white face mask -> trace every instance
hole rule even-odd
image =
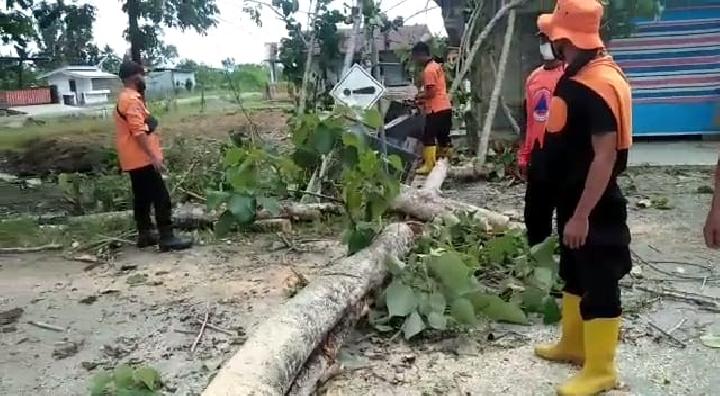
[[[552,43],[547,42],[540,44],[540,52],[543,59],[544,60],[548,61],[555,60],[556,58],[553,51],[552,47]]]

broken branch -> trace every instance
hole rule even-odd
[[[210,314],[210,310],[206,311],[204,319],[201,325],[201,327],[199,332],[197,336],[190,349],[191,353],[195,353],[194,352],[197,346],[201,340],[209,320]]]

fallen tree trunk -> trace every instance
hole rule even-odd
[[[221,370],[204,392],[203,396],[255,395],[310,395],[319,382],[323,382],[337,365],[335,359],[339,349],[355,323],[366,313],[369,302],[369,293],[380,286],[388,273],[385,262],[392,257],[402,258],[408,254],[418,230],[413,230],[410,223],[394,223],[387,227],[371,246],[329,268],[325,275],[321,275],[280,308],[273,316],[258,327],[247,341]],[[510,220],[501,214],[456,201],[440,197],[440,189],[447,175],[448,165],[447,160],[440,160],[427,178],[423,187],[417,191],[405,186],[393,205],[394,209],[428,222],[438,216],[451,216],[459,211],[469,212],[486,221],[488,229],[506,229]]]
[[[455,180],[467,182],[482,180],[487,180],[491,174],[493,170],[488,164],[480,165],[475,161],[465,165],[449,167],[447,177]]]
[[[276,314],[259,326],[250,338],[221,370],[202,394],[206,396],[253,395],[280,395],[288,393],[299,374],[306,365],[310,357],[323,342],[331,331],[372,290],[380,286],[387,274],[386,260],[391,257],[403,257],[408,253],[416,234],[407,224],[396,223],[389,225],[370,247],[354,255],[343,259],[327,271],[333,274],[321,276],[301,291],[291,300],[285,303]]]
[[[401,212],[421,221],[432,221],[438,216],[443,217],[462,212],[474,214],[474,217],[484,222],[487,229],[499,231],[507,229],[510,223],[510,219],[502,214],[459,201],[444,198],[440,195],[439,190],[448,173],[448,165],[446,160],[439,160],[427,179],[425,186],[421,189],[413,189],[408,186],[403,186],[401,193],[395,200],[391,206],[394,211]]]
[[[304,204],[292,202],[282,205],[276,214],[263,210],[258,211],[256,219],[258,221],[281,219],[287,219],[297,221],[313,221],[322,219],[323,214],[337,214],[342,213],[342,207],[335,203],[314,203]],[[204,204],[196,204],[188,203],[180,206],[173,211],[173,221],[176,227],[185,229],[208,228],[219,219],[219,214],[215,211],[208,211]],[[42,225],[52,224],[77,223],[92,221],[109,221],[123,219],[130,219],[133,215],[133,211],[117,211],[115,212],[107,212],[75,217],[65,217],[39,218],[38,223]]]

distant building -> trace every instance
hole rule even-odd
[[[160,68],[155,68],[151,74],[169,73],[174,88],[179,89],[185,89],[189,86],[192,91],[196,85],[195,75],[194,71],[187,69],[181,69],[166,67],[162,67]]]
[[[52,71],[39,77],[47,80],[49,86],[56,87],[58,95],[58,102],[71,105],[85,105],[105,103],[110,100],[113,90],[120,86],[120,81],[117,75],[104,72],[100,69],[94,66],[65,66]]]

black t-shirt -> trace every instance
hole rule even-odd
[[[570,78],[563,77],[559,82],[555,90],[543,151],[544,170],[555,182],[557,189],[557,206],[560,231],[573,214],[584,190],[589,169],[595,155],[591,137],[608,133],[618,133],[618,122],[611,108],[604,98],[591,88]],[[588,243],[600,245],[613,245],[629,243],[629,233],[626,226],[626,201],[617,184],[616,177],[626,169],[628,149],[619,149],[613,172],[605,192],[590,215],[590,231]]]

